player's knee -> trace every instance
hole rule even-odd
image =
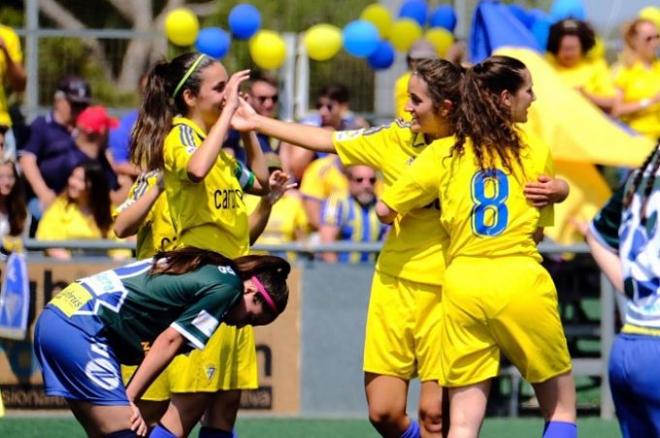
[[[421,427],[428,433],[438,434],[442,432],[443,426],[442,404],[438,402],[437,406],[433,404],[420,405],[419,414],[419,422]]]
[[[404,421],[405,416],[405,412],[399,412],[390,405],[384,404],[371,404],[369,407],[369,420],[377,429],[386,428]]]

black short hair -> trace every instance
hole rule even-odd
[[[318,94],[318,98],[325,97],[331,100],[335,101],[339,103],[345,103],[349,102],[350,98],[350,94],[347,87],[342,84],[335,83],[337,84],[330,84],[325,86],[320,90]]]
[[[250,74],[250,78],[248,82],[248,90],[252,90],[251,89],[254,83],[260,82],[264,82],[274,87],[275,88],[279,88],[279,86],[277,78],[271,74],[260,70],[255,70]]]
[[[577,36],[581,45],[581,51],[583,55],[589,52],[594,46],[596,42],[595,32],[589,24],[583,21],[572,19],[566,19],[553,24],[550,29],[547,47],[547,51],[555,55],[557,55],[563,37],[568,35]]]

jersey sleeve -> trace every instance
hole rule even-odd
[[[623,201],[625,190],[625,184],[614,192],[612,196],[603,208],[599,211],[590,224],[589,228],[593,236],[602,244],[614,252],[618,252],[619,248],[619,228],[621,224],[623,205]]]
[[[20,43],[20,40],[18,36],[11,28],[5,27],[6,32],[3,32],[1,35],[4,39],[7,51],[14,63],[23,63],[23,55]]]
[[[234,302],[237,297],[240,297],[240,291],[232,285],[224,284],[212,286],[197,294],[200,298],[193,304],[186,308],[176,321],[172,322],[170,326],[186,338],[189,343],[196,348],[203,349],[206,344],[219,325],[221,321],[218,317],[228,310]],[[231,297],[230,301],[227,297]]]
[[[184,125],[178,125],[173,128],[165,139],[164,157],[165,165],[172,169],[172,173],[180,180],[189,181],[187,168],[192,155],[201,142],[197,142],[197,138],[192,128]]]
[[[384,160],[387,156],[387,147],[392,144],[393,124],[389,124],[366,129],[343,131],[338,131],[333,133],[333,143],[342,163],[346,166],[362,164],[377,169],[382,169]]]
[[[403,215],[416,208],[420,208],[429,204],[438,198],[440,184],[442,175],[441,164],[441,159],[436,148],[433,145],[426,148],[415,160],[412,164],[394,184],[385,191],[382,197],[382,201],[400,214]]]

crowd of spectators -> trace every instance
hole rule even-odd
[[[0,26],[0,232],[5,250],[11,250],[21,238],[32,237],[48,240],[113,238],[111,210],[123,202],[140,170],[130,162],[129,139],[138,110],[126,113],[119,121],[110,117],[104,107],[95,105],[91,87],[85,78],[67,75],[59,80],[50,111],[31,122],[26,140],[17,144],[8,110],[7,94],[23,92],[26,80],[19,39],[10,27]],[[345,169],[335,155],[320,155],[258,134],[258,138],[271,170],[284,169],[299,183],[299,189],[289,190],[274,208],[269,223],[258,243],[271,244],[305,241],[329,243],[335,241],[370,242],[382,240],[387,230],[380,227],[373,213],[373,205],[379,191],[381,177],[372,169],[361,166]],[[546,58],[562,80],[607,114],[635,131],[655,139],[660,136],[660,62],[657,57],[660,40],[657,27],[652,21],[637,18],[622,31],[624,49],[615,65],[608,65],[602,54],[595,53],[597,37],[592,27],[584,21],[568,19],[555,23],[550,30]],[[351,111],[348,89],[340,84],[328,84],[316,94],[315,110],[301,122],[334,130],[368,128],[368,122]],[[260,115],[277,118],[279,84],[276,78],[267,74],[253,74],[245,89],[245,98]],[[241,134],[232,130],[225,139],[224,150],[243,162],[246,158]],[[421,41],[412,46],[407,58],[411,70],[418,59],[438,57],[431,44]],[[356,262],[373,260],[373,255],[357,253],[319,254],[327,262]],[[395,84],[396,115],[404,116],[408,72]],[[53,248],[47,254],[61,258],[71,257],[71,251]],[[126,257],[125,251],[112,255]]]

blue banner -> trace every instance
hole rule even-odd
[[[4,276],[0,292],[0,337],[19,340],[25,339],[27,334],[28,315],[30,300],[29,280],[26,262],[25,253],[13,252],[6,261]]]

